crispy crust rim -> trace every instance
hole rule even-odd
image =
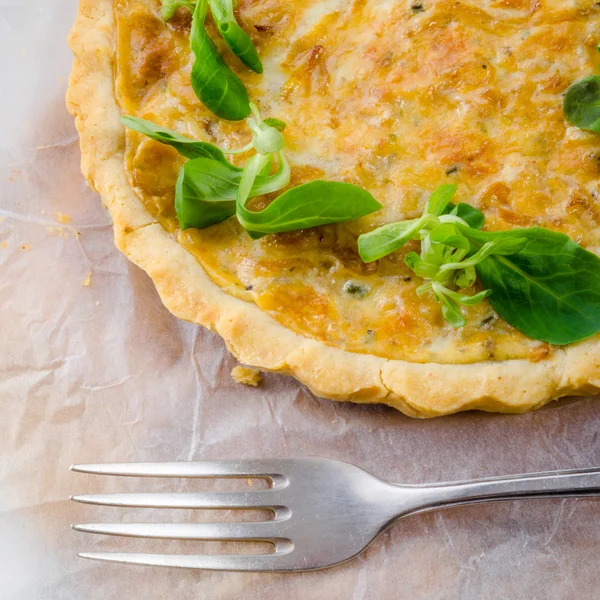
[[[124,165],[125,138],[114,90],[115,37],[116,29],[112,0],[81,0],[77,19],[69,37],[69,45],[75,56],[67,96],[67,107],[74,116],[81,142],[82,170],[90,186],[99,193],[112,218],[116,245],[129,259],[148,273],[153,280],[164,304],[177,317],[202,325],[220,335],[232,353],[244,363],[266,370],[291,375],[306,385],[318,396],[338,401],[387,404],[412,417],[427,418],[473,409],[492,412],[519,413],[537,408],[552,400],[568,395],[590,395],[600,392],[600,346],[596,338],[554,352],[551,358],[537,362],[518,360],[455,365],[431,363],[419,364],[348,352],[299,335],[284,327],[255,305],[228,295],[211,280],[197,261],[148,212],[130,187]]]

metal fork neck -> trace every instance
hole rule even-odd
[[[600,492],[600,470],[596,471],[565,471],[558,473],[548,473],[541,475],[525,475],[510,477],[481,479],[465,482],[457,482],[434,485],[412,486],[397,486],[399,495],[406,503],[406,493],[408,488],[414,504],[402,507],[400,516],[451,506],[476,503],[520,499],[598,496]]]

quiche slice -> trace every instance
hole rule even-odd
[[[256,74],[235,58],[210,17],[206,23],[208,35],[264,114],[283,121],[286,152],[291,166],[290,187],[317,180],[346,182],[369,191],[384,208],[348,222],[251,237],[234,216],[202,229],[180,227],[175,208],[176,184],[185,159],[173,148],[123,127],[123,114],[147,120],[187,137],[225,148],[245,147],[251,136],[245,122],[222,120],[201,103],[190,82],[194,57],[189,45],[192,14],[187,6],[172,7],[172,18],[165,22],[159,0],[82,0],[70,42],[75,58],[67,99],[81,138],[83,173],[111,213],[117,247],[151,276],[166,307],[179,317],[218,332],[241,363],[294,376],[320,397],[363,403],[385,403],[413,417],[431,417],[469,409],[515,413],[533,409],[561,396],[594,394],[600,389],[600,348],[597,335],[560,347],[527,336],[498,315],[489,299],[462,308],[463,326],[449,324],[434,294],[416,294],[424,281],[406,264],[406,255],[419,249],[416,241],[369,263],[360,258],[356,239],[382,225],[419,217],[433,189],[455,183],[456,199],[484,212],[488,232],[537,227],[564,234],[594,254],[600,249],[600,139],[598,134],[575,127],[564,118],[563,95],[572,83],[595,72],[599,58],[600,9],[593,0],[284,0],[237,0],[236,17],[257,48],[265,72]],[[257,198],[256,207],[268,206],[272,195]]]

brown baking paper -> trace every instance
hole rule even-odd
[[[0,600],[246,599],[461,599],[597,599],[599,586],[600,504],[593,501],[526,501],[461,508],[407,518],[385,533],[361,557],[332,570],[295,575],[200,572],[101,564],[77,558],[77,551],[108,549],[157,552],[224,552],[232,548],[208,544],[122,540],[72,532],[72,522],[201,520],[199,513],[97,508],[74,504],[67,499],[74,493],[203,489],[207,484],[91,477],[71,473],[68,466],[75,462],[191,460],[226,458],[318,456],[346,460],[391,481],[416,483],[566,468],[600,466],[600,404],[591,399],[553,405],[530,415],[507,416],[472,413],[429,421],[414,421],[384,407],[341,405],[317,399],[292,379],[266,374],[262,387],[250,389],[233,382],[229,373],[236,363],[218,338],[194,325],[178,321],[163,308],[150,279],[114,249],[109,219],[97,196],[86,188],[79,170],[78,138],[63,101],[71,59],[65,40],[76,11],[76,0],[0,0],[0,124],[0,288],[1,292],[0,409]],[[241,518],[229,512],[218,519]]]

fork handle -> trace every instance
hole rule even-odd
[[[420,503],[411,513],[452,506],[475,503],[516,499],[549,498],[600,497],[600,469],[561,471],[492,478],[427,486],[414,486],[419,489]]]

